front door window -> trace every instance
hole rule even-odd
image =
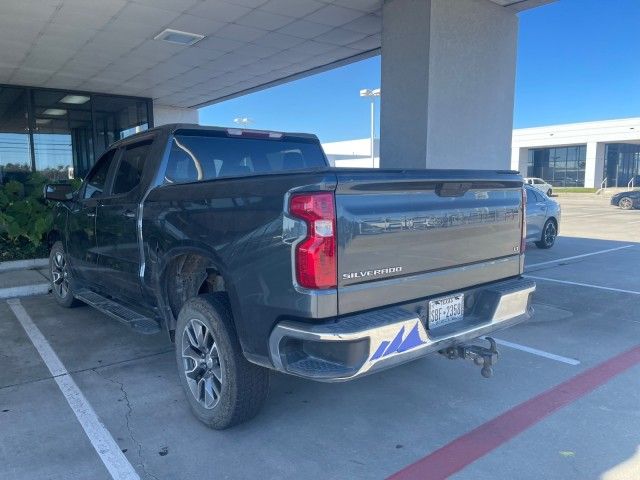
[[[85,183],[85,187],[82,196],[84,199],[91,198],[96,198],[104,194],[103,193],[105,188],[109,170],[114,159],[116,150],[110,150],[102,156],[98,163],[87,178]]]

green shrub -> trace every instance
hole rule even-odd
[[[39,258],[44,258],[48,257],[49,253],[48,245],[44,242],[37,245],[23,239],[11,242],[4,237],[0,237],[0,262],[16,260]]]
[[[0,187],[0,261],[18,258],[29,258],[36,254],[41,255],[44,244],[45,235],[50,229],[52,225],[52,206],[43,199],[43,187],[48,179],[39,173],[33,173],[28,176],[26,181],[22,183],[14,180],[10,180]]]

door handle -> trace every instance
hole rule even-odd
[[[127,218],[135,218],[136,216],[135,212],[134,212],[130,210],[126,210],[122,212],[122,215]]]

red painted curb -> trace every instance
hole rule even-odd
[[[429,480],[445,479],[508,441],[551,414],[594,390],[619,374],[640,363],[640,345],[631,349],[604,362],[524,402],[462,436],[389,477],[389,480],[408,480],[412,479]]]

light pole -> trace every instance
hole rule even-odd
[[[381,91],[379,87],[375,89],[360,89],[360,97],[370,97],[370,116],[371,114],[370,123],[371,129],[370,144],[370,148],[372,167],[375,168],[375,154],[374,147],[375,125],[375,98],[380,96]]]

